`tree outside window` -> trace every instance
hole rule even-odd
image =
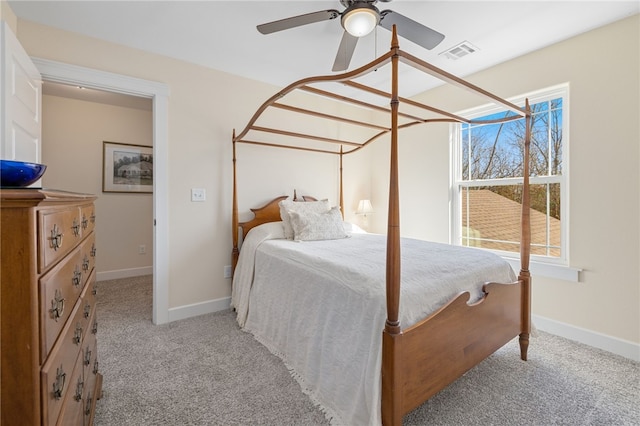
[[[457,124],[455,130],[455,154],[454,241],[462,245],[515,253],[519,253],[525,118],[506,122],[494,122],[515,115],[511,112],[491,111],[481,108],[470,113],[474,117],[470,123]],[[565,151],[566,145],[566,99],[567,86],[528,96],[532,111],[530,156],[532,255],[549,259],[566,260],[565,214],[562,200],[565,187],[564,169],[566,165]],[[524,105],[524,98],[513,103]]]

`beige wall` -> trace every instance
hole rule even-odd
[[[54,96],[45,95],[42,102],[43,118],[42,134],[43,138],[42,161],[48,167],[42,182],[44,187],[61,189],[98,195],[96,206],[98,217],[96,225],[96,244],[99,255],[96,264],[97,274],[130,269],[151,268],[153,256],[153,200],[151,194],[102,193],[102,175],[103,141],[152,146],[152,112]],[[146,255],[138,254],[139,245],[146,245]]]
[[[537,276],[533,278],[533,313],[545,318],[631,342],[640,343],[640,284],[639,280],[640,230],[638,222],[640,197],[639,158],[640,135],[638,121],[640,114],[639,19],[637,15],[521,57],[468,77],[469,81],[500,96],[511,97],[566,82],[570,82],[570,176],[569,218],[570,234],[570,266],[583,269],[579,282],[570,282]],[[402,233],[425,239],[448,242],[449,125],[415,128],[401,135],[401,185]],[[457,111],[487,103],[448,87],[440,87],[417,97],[422,101]],[[373,169],[387,170],[386,149],[377,146]],[[381,177],[372,187],[384,189],[373,192],[374,203],[386,202],[386,184]],[[386,218],[376,214],[376,227],[383,230]]]

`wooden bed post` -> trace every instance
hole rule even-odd
[[[402,394],[401,390],[402,382],[400,374],[400,355],[402,351],[402,336],[399,318],[400,284],[401,270],[399,214],[398,150],[398,111],[399,107],[398,92],[398,55],[393,55],[391,61],[392,68],[391,109],[391,147],[387,246],[386,269],[386,293],[387,317],[383,333],[382,364],[382,424],[388,426],[399,426],[402,422]],[[391,50],[400,49],[395,24],[392,28],[392,39]]]
[[[530,164],[531,118],[531,112],[528,98],[525,103],[525,110],[526,114],[525,121],[526,124],[523,159],[524,159],[523,176],[521,231],[521,243],[520,247],[521,267],[518,279],[522,282],[522,298],[521,296],[522,326],[519,341],[521,355],[521,359],[526,361],[529,342],[531,324],[530,323],[531,299],[531,277],[529,269],[530,247],[531,240],[530,217],[530,191],[529,184]]]
[[[232,239],[233,243],[232,256],[232,276],[239,258],[238,237],[238,213],[237,190],[236,165],[236,136],[234,128],[232,139],[232,152],[233,174],[233,185],[232,228]]]
[[[343,189],[343,147],[341,144],[340,148],[339,165],[339,203],[343,219],[344,221],[345,208],[344,210]]]

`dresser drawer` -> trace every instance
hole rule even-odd
[[[76,328],[77,320],[83,315],[77,303],[72,312],[71,319],[65,324],[60,338],[56,343],[41,370],[41,395],[43,419],[43,425],[54,425],[59,415],[68,392],[74,392],[76,384],[72,380],[74,369],[79,359],[81,364],[81,346],[73,341],[78,337]]]
[[[100,391],[96,387],[97,383],[98,371],[97,342],[95,334],[90,333],[86,336],[84,346],[83,356],[84,378],[84,407],[83,411],[85,416],[85,425],[89,425],[89,419],[93,417],[92,412],[95,408],[95,402],[100,395],[96,394]]]
[[[86,381],[89,388],[95,384],[95,377],[98,372],[97,341],[95,333],[89,332],[86,336],[83,345],[83,364],[85,381]],[[95,318],[91,317],[92,324],[95,324]]]
[[[80,217],[81,221],[81,228],[84,236],[86,235],[94,230],[96,220],[95,207],[92,203],[88,205],[85,205],[81,207]]]
[[[92,326],[93,319],[96,309],[96,279],[95,272],[92,272],[86,285],[83,292],[80,304],[80,308],[82,312],[83,319],[86,321],[85,326],[87,336]]]
[[[91,292],[92,286],[87,284],[84,289],[81,297],[78,302],[78,311],[71,320],[75,322],[71,324],[75,329],[73,342],[79,350],[82,346],[83,348],[84,341],[88,336],[92,334],[92,323],[95,317],[95,295]],[[95,281],[95,273],[91,273],[90,281]]]
[[[78,303],[79,307],[79,311],[76,317],[76,329],[80,327],[82,329],[81,338],[79,345],[82,349],[84,357],[87,348],[87,345],[91,345],[92,340],[95,345],[97,329],[95,304],[96,302],[95,294],[93,291],[93,285],[90,283],[95,283],[95,273],[92,273],[89,284],[85,287],[81,298]]]
[[[39,287],[40,301],[40,320],[41,362],[43,362],[56,340],[65,323],[69,318],[72,310],[82,292],[86,279],[82,271],[82,264],[81,251],[79,247],[40,279]]]
[[[83,375],[82,356],[78,356],[71,380],[69,384],[69,389],[57,420],[53,423],[49,423],[49,426],[79,426],[83,425],[84,411],[83,409],[84,405],[83,400],[85,395],[86,385]]]
[[[39,252],[39,272],[41,273],[72,250],[82,238],[82,231],[80,213],[79,207],[72,207],[62,210],[42,210],[38,212]]]
[[[81,268],[85,279],[88,277],[95,267],[96,251],[97,253],[95,242],[95,234],[91,233],[81,244],[80,248],[81,256]]]

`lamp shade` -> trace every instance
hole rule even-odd
[[[358,204],[358,208],[357,209],[356,214],[361,214],[365,215],[368,214],[373,213],[373,210],[372,205],[370,200],[360,200]]]
[[[376,8],[360,7],[348,11],[342,15],[341,22],[344,29],[350,34],[355,37],[362,37],[368,35],[375,27],[378,23],[379,17]]]

